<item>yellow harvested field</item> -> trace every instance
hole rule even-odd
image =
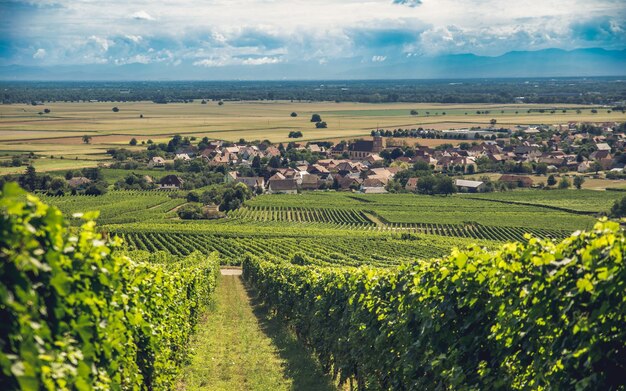
[[[301,131],[304,137],[296,141],[328,140],[335,141],[368,136],[374,128],[386,129],[405,128],[449,129],[489,126],[490,119],[496,119],[498,125],[507,126],[529,124],[555,124],[586,121],[600,122],[609,121],[626,122],[626,115],[620,112],[608,113],[606,108],[596,107],[597,115],[591,112],[592,106],[554,105],[555,113],[550,114],[551,105],[497,104],[430,104],[392,103],[384,104],[274,101],[226,102],[221,106],[214,102],[203,104],[198,100],[191,103],[157,104],[150,102],[113,103],[109,102],[83,103],[48,103],[44,107],[21,104],[0,105],[0,153],[17,151],[34,152],[43,156],[56,155],[71,157],[89,155],[89,160],[93,161],[92,157],[103,154],[107,148],[125,146],[134,137],[140,143],[144,141],[165,142],[175,134],[200,138],[206,137],[231,141],[268,139],[273,142],[289,142],[289,131]],[[449,140],[404,139],[405,143],[436,146]],[[313,113],[318,113],[329,126],[325,129],[317,129],[310,119]],[[92,139],[89,145],[83,143],[82,135],[90,135]],[[49,114],[38,114],[45,108],[52,110]],[[418,111],[418,115],[410,115],[412,109]],[[111,110],[114,106],[121,110],[116,113]],[[543,114],[533,110],[539,109],[546,109]],[[296,111],[297,117],[289,116]]]

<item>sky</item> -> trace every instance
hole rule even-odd
[[[429,58],[470,53],[479,56],[499,56],[512,51],[534,51],[552,48],[571,50],[583,48],[626,49],[626,0],[405,0],[336,1],[322,0],[206,0],[202,1],[94,0],[0,0],[0,65],[43,66],[71,66],[150,64],[171,73],[178,69],[237,69],[261,77],[254,68],[265,69],[269,66],[307,64],[307,70],[313,73],[337,62],[346,61],[372,67],[418,58]]]

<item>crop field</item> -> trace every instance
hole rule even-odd
[[[38,114],[43,107],[18,104],[0,106],[0,155],[14,151],[34,152],[39,155],[72,158],[80,157],[77,165],[85,167],[84,155],[101,155],[107,148],[125,145],[134,137],[140,142],[150,139],[156,142],[165,141],[174,134],[237,141],[242,138],[247,140],[268,139],[273,142],[286,142],[290,131],[302,131],[302,141],[327,139],[332,140],[366,136],[375,128],[395,128],[420,127],[442,129],[488,125],[493,117],[503,126],[522,124],[554,124],[572,121],[624,121],[626,115],[619,112],[607,113],[607,109],[597,108],[598,114],[591,114],[592,106],[574,106],[560,105],[554,115],[549,112],[550,107],[533,105],[441,104],[382,104],[278,101],[228,102],[221,106],[214,102],[202,104],[197,100],[191,103],[157,104],[150,102],[118,103],[103,102],[91,103],[50,103],[44,106],[52,111],[48,114]],[[318,129],[309,121],[312,113],[318,113],[328,125],[328,129]],[[39,171],[51,171],[57,167],[40,163]],[[92,136],[91,144],[85,145],[82,141],[83,134]],[[444,142],[439,140],[423,140],[427,145]],[[549,110],[543,113],[528,110],[541,108]],[[116,113],[110,109],[115,106],[121,110]],[[419,115],[410,115],[411,110],[417,110]],[[289,116],[296,111],[297,117]],[[575,113],[578,108],[582,114]]]

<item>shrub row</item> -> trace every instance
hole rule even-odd
[[[197,322],[198,312],[206,303],[215,287],[219,265],[216,255],[208,256],[194,253],[183,259],[158,262],[136,262],[116,250],[119,239],[105,239],[95,231],[95,213],[86,214],[84,223],[80,229],[70,231],[64,218],[57,208],[47,206],[31,195],[26,195],[14,183],[7,183],[3,189],[0,199],[0,363],[1,368],[0,389],[47,390],[75,389],[80,390],[164,390],[173,388],[179,368],[186,361],[188,340]]]
[[[356,380],[359,389],[386,390],[475,390],[479,389],[604,390],[624,389],[626,382],[626,269],[624,265],[625,235],[616,223],[599,221],[591,232],[578,232],[559,243],[528,237],[528,243],[508,243],[495,253],[476,247],[455,251],[446,259],[419,261],[392,269],[361,268],[341,269],[293,265],[288,262],[260,260],[250,257],[244,261],[244,277],[274,311],[291,325],[300,339],[314,348],[324,368],[342,382]]]

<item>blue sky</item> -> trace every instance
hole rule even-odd
[[[348,60],[371,66],[418,57],[434,57],[452,54],[470,53],[482,56],[497,56],[512,51],[531,51],[552,48],[570,50],[580,48],[601,48],[620,51],[626,48],[626,3],[622,0],[510,0],[375,0],[365,1],[343,0],[214,0],[194,1],[172,0],[155,1],[143,0],[40,0],[34,1],[0,0],[0,65],[18,64],[27,66],[157,64],[171,72],[178,66],[212,69],[235,67],[249,68],[252,75],[255,67],[279,64],[316,64],[321,68],[334,62]]]

